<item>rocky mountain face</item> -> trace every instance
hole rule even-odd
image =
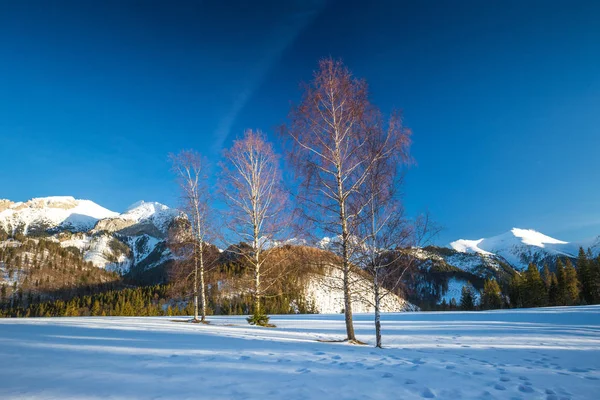
[[[415,297],[432,304],[438,304],[444,300],[448,303],[453,299],[459,301],[462,287],[469,282],[478,289],[482,289],[484,281],[492,277],[502,285],[507,284],[512,276],[523,271],[531,262],[541,267],[547,264],[552,271],[558,259],[570,258],[574,263],[580,247],[587,251],[589,248],[595,257],[600,253],[600,236],[579,242],[568,242],[556,239],[530,229],[513,228],[511,231],[489,238],[474,240],[461,239],[453,242],[447,247],[432,246],[410,250],[420,261],[419,266],[408,283],[411,291]]]
[[[42,237],[57,242],[64,248],[77,249],[82,255],[84,260],[90,262],[96,267],[118,272],[123,275],[145,271],[162,265],[170,259],[170,253],[165,243],[169,226],[181,213],[160,203],[148,202],[139,202],[131,206],[123,213],[113,212],[91,201],[65,196],[57,197],[36,198],[22,203],[16,203],[6,200],[0,200],[0,229],[10,235],[21,235],[33,237]]]

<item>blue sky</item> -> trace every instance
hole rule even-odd
[[[252,2],[147,1],[65,2],[0,2],[0,197],[21,201],[34,197],[63,194],[88,199],[119,212],[141,198],[177,206],[177,191],[166,155],[184,148],[195,148],[217,162],[221,149],[246,128],[261,128],[275,140],[274,128],[285,122],[290,103],[300,99],[299,82],[309,80],[319,58],[326,56],[341,57],[355,74],[369,81],[373,101],[385,111],[402,108],[406,124],[413,129],[415,165],[409,171],[404,189],[406,207],[412,215],[427,209],[445,228],[438,240],[441,244],[457,238],[476,238],[503,233],[514,226],[535,229],[565,240],[576,240],[600,234],[600,3],[595,1],[496,1],[348,2],[344,1]]]

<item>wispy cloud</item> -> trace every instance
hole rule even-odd
[[[221,119],[218,126],[213,135],[214,139],[212,151],[217,152],[221,150],[226,140],[231,133],[232,128],[238,117],[256,90],[260,87],[271,70],[284,52],[319,14],[325,5],[324,1],[317,1],[310,4],[299,2],[297,11],[283,17],[273,29],[269,40],[264,47],[263,56],[250,72],[245,82],[236,95],[228,111]]]

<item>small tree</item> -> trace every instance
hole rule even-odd
[[[502,308],[503,303],[502,294],[500,287],[495,279],[489,279],[485,281],[483,293],[481,301],[482,308],[487,309],[498,309]]]
[[[460,304],[461,309],[467,311],[471,311],[475,309],[475,290],[471,284],[467,282],[463,287],[461,291],[461,295]]]
[[[569,259],[566,259],[565,270],[566,279],[565,283],[566,301],[567,305],[574,305],[579,301],[580,289],[579,290],[580,285],[578,279],[577,272],[575,268]]]
[[[524,283],[522,278],[519,272],[516,272],[512,277],[509,288],[509,300],[511,308],[519,308],[523,307],[524,301]]]
[[[580,246],[577,261],[577,267],[579,280],[581,287],[580,295],[582,299],[588,304],[594,304],[594,281],[593,266],[591,265],[586,253],[582,247]]]
[[[534,263],[530,263],[525,273],[525,297],[524,302],[525,307],[541,307],[547,305],[547,295],[546,286],[539,272],[538,267]]]

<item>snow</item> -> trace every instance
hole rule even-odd
[[[529,262],[535,261],[543,258],[547,256],[576,257],[580,247],[586,248],[590,247],[595,255],[600,254],[600,246],[597,238],[584,241],[571,243],[553,238],[531,229],[512,228],[512,230],[503,234],[488,238],[484,238],[477,240],[469,240],[461,239],[450,243],[450,247],[459,252],[466,253],[477,253],[487,255],[494,255],[502,257],[514,267],[518,269],[522,269],[526,268]]]
[[[478,247],[484,239],[483,238],[478,240],[471,240],[461,239],[453,242],[449,245],[457,251],[465,253],[470,252],[491,255],[492,253],[486,251]]]
[[[108,317],[11,319],[0,320],[0,378],[0,398],[5,399],[195,399],[199,398],[240,399],[418,399],[427,398],[450,399],[597,399],[600,376],[600,306],[482,312],[408,313],[383,315],[384,349],[373,349],[372,314],[355,315],[357,338],[370,344],[363,346],[318,341],[344,338],[343,315],[318,315],[274,316],[271,321],[278,326],[272,329],[248,326],[242,317],[210,317],[210,326],[172,322],[183,318]]]
[[[567,244],[567,242],[555,239],[538,232],[534,230],[529,229],[525,229],[513,228],[511,231],[515,237],[521,238],[523,243],[529,245],[545,248],[545,244]]]
[[[441,298],[438,304],[440,304],[445,300],[446,304],[450,304],[452,299],[454,299],[457,305],[460,305],[460,301],[462,294],[462,290],[465,285],[469,284],[469,282],[465,280],[453,277],[448,280],[448,289]],[[474,297],[474,303],[479,305],[481,295],[479,291],[475,290],[473,291]]]
[[[50,196],[52,197],[36,198],[32,199],[24,203],[11,203],[11,205],[0,213],[0,226],[10,231],[23,227],[25,235],[31,226],[46,226],[50,228],[62,227],[78,230],[88,230],[92,228],[98,220],[105,218],[113,217],[119,214],[102,207],[92,201],[86,200],[76,199],[70,196]]]
[[[309,277],[304,289],[307,302],[314,307],[314,310],[319,313],[342,313],[345,307],[342,282],[343,280],[343,273],[339,268],[331,267],[325,267],[321,274],[316,274]],[[353,285],[352,310],[357,313],[374,312],[374,296],[372,286],[372,281],[364,278],[355,273],[350,273],[350,280]],[[389,293],[386,289],[382,289],[383,298],[380,305],[381,312],[390,312],[413,311],[420,309],[393,293]]]

